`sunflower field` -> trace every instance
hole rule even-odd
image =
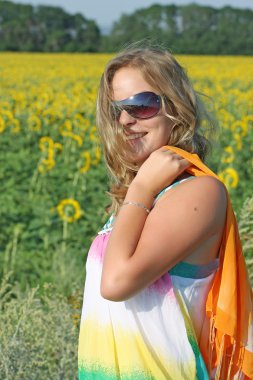
[[[104,54],[52,54],[0,53],[0,177],[1,181],[0,204],[0,311],[1,315],[0,328],[1,354],[0,367],[0,379],[74,379],[77,372],[76,356],[79,321],[85,275],[85,260],[91,241],[108,217],[105,210],[109,202],[106,192],[108,188],[108,179],[95,126],[95,108],[97,87],[104,67],[111,56]],[[218,123],[217,135],[208,164],[228,187],[239,224],[243,246],[251,279],[253,279],[253,182],[252,178],[253,164],[253,57],[177,56],[178,60],[186,70],[197,91],[206,95],[207,106],[215,116]]]

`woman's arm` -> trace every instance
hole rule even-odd
[[[104,298],[116,301],[127,299],[152,283],[159,278],[178,262],[191,255],[203,244],[221,231],[225,220],[226,202],[226,195],[222,184],[214,178],[206,176],[197,178],[181,184],[163,196],[149,215],[143,209],[130,205],[122,207],[116,219],[105,253],[101,284],[101,293]],[[125,201],[134,201],[143,203],[149,208],[153,202],[153,193],[142,187],[141,183],[137,181],[130,186]]]

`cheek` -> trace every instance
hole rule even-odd
[[[154,118],[146,120],[146,127],[153,130],[163,130],[168,132],[172,129],[173,123],[173,122],[166,117],[164,116],[158,116]]]
[[[170,139],[172,131],[172,125],[168,124],[168,122],[161,127],[160,136],[160,143],[163,145],[168,145],[170,143]]]
[[[161,124],[156,127],[157,128],[153,127],[153,129],[150,128],[150,133],[149,135],[151,140],[153,143],[157,148],[162,146],[164,145],[168,145],[170,141],[171,132],[173,128],[167,124],[167,123],[162,125]]]
[[[161,126],[161,130],[163,134],[163,135],[169,137],[171,134],[173,127],[173,125],[171,121],[168,121],[167,118],[165,122],[164,120],[164,124],[163,122]]]

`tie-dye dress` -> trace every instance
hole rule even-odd
[[[86,277],[79,339],[78,360],[78,370],[79,380],[149,380],[182,380],[205,380],[209,379],[206,367],[199,349],[198,341],[204,332],[205,308],[205,300],[211,285],[218,262],[216,261],[208,265],[197,266],[182,262],[177,265],[155,282],[134,296],[124,301],[116,302],[104,299],[100,293],[100,285],[104,252],[112,229],[113,215],[94,240],[89,250],[86,265]],[[180,182],[165,189],[160,195]]]

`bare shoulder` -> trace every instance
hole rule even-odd
[[[208,176],[203,176],[201,177],[196,177],[188,183],[187,191],[191,194],[192,198],[197,200],[199,196],[205,206],[210,209],[210,208],[215,207],[220,212],[225,213],[227,205],[227,196],[226,191],[224,185],[221,181],[214,177]]]
[[[201,176],[199,177],[195,177],[183,182],[169,190],[160,198],[154,210],[158,217],[163,217],[170,209],[170,214],[177,219],[181,217],[194,221],[196,219],[205,225],[210,230],[208,231],[219,230],[223,226],[226,214],[227,198],[226,191],[222,182],[214,177],[208,176]]]
[[[225,188],[222,182],[214,177],[210,176],[201,176],[197,177],[194,177],[184,182],[183,182],[167,191],[160,199],[160,202],[163,201],[176,198],[195,199],[201,196],[205,199],[209,200],[209,204],[213,202],[220,202],[226,205],[227,197]]]
[[[187,186],[187,192],[190,192],[193,197],[195,193],[196,195],[197,196],[202,194],[205,198],[208,198],[209,202],[210,203],[215,202],[221,202],[221,203],[226,205],[227,198],[226,191],[224,185],[221,181],[214,177],[210,176],[201,176],[199,177],[194,177],[192,180],[186,181],[185,185]],[[181,189],[180,194],[182,194],[182,186]]]

